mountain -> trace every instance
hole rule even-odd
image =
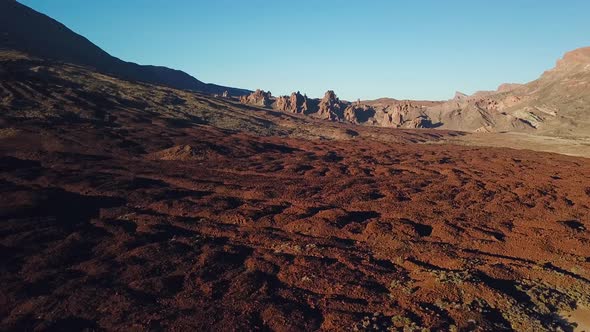
[[[502,84],[497,91],[480,92],[458,99],[456,98],[445,103],[428,109],[425,113],[433,122],[441,124],[440,128],[447,129],[455,129],[467,131],[490,132],[510,131],[531,133],[548,136],[571,137],[590,137],[590,47],[585,47],[566,53],[563,58],[558,61],[555,68],[545,72],[539,79],[522,85],[516,84]]]
[[[226,87],[204,83],[184,72],[165,67],[141,65],[124,61],[112,56],[85,38],[53,19],[15,1],[9,0],[0,0],[0,49],[17,50],[39,58],[57,60],[63,62],[94,68],[100,72],[116,76],[127,80],[138,81],[181,89],[193,90],[213,94],[221,94],[228,90],[230,95],[240,96],[249,93],[248,90]]]

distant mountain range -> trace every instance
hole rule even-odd
[[[202,82],[182,71],[159,66],[140,65],[124,61],[112,56],[85,38],[53,19],[13,0],[0,0],[0,49],[17,50],[42,59],[49,59],[93,68],[100,72],[116,76],[127,80],[144,82],[152,84],[163,85],[179,89],[185,89],[214,94],[221,94],[226,91],[231,95],[239,96],[249,94],[248,90],[215,85]]]

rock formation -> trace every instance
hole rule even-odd
[[[344,111],[344,119],[345,121],[357,124],[363,124],[374,123],[375,110],[370,106],[361,104],[359,100],[355,103],[348,106]]]
[[[334,91],[328,90],[322,99],[311,99],[297,91],[288,96],[272,97],[270,93],[258,90],[248,96],[240,97],[241,103],[265,107],[269,107],[280,111],[308,115],[333,121],[343,121],[358,124],[374,125],[378,126],[400,128],[428,128],[433,126],[433,122],[424,112],[427,106],[437,105],[441,102],[428,102],[388,99],[382,99],[374,101],[364,101],[348,102],[339,99]]]
[[[362,108],[366,111],[361,113],[357,111],[356,114],[362,116],[357,118],[357,123],[364,123],[376,125],[384,127],[405,128],[428,128],[433,126],[431,121],[425,113],[428,106],[440,104],[440,102],[427,102],[391,99],[385,98],[373,101],[365,101]],[[368,120],[366,116],[370,114],[365,110],[370,110],[372,114]]]
[[[179,89],[186,89],[211,94],[220,94],[227,89],[232,95],[239,96],[251,93],[248,90],[221,86],[205,83],[182,71],[160,66],[141,65],[124,61],[109,54],[87,39],[71,30],[59,22],[28,7],[16,1],[1,0],[0,5],[0,49],[8,49],[22,52],[29,55],[43,59],[49,59],[94,68],[99,72],[132,81],[138,81],[158,85],[163,85]]]
[[[307,97],[303,95],[302,96],[299,91],[292,93],[290,97],[284,96],[278,97],[275,103],[275,108],[282,111],[289,111],[289,112],[302,114],[311,112],[310,106]]]
[[[411,120],[403,127],[408,128],[431,128],[434,126],[431,120],[428,116],[424,115],[422,115]]]
[[[319,103],[317,115],[321,118],[328,119],[334,121],[340,121],[344,119],[344,104],[339,100],[334,91],[330,90],[325,93],[323,99]]]
[[[270,91],[266,92],[263,90],[257,89],[257,90],[249,95],[240,97],[240,102],[246,104],[254,105],[256,106],[267,107],[271,106],[272,102],[271,100],[272,96],[271,92]]]
[[[361,124],[398,128],[436,128],[453,130],[487,132],[509,131],[532,132],[543,135],[563,137],[569,136],[580,137],[590,137],[590,129],[586,124],[590,124],[590,54],[590,46],[566,53],[557,63],[555,68],[545,72],[538,80],[525,84],[502,84],[495,90],[474,92],[471,96],[457,91],[453,99],[444,102],[400,100],[386,98],[370,101],[361,101],[349,102],[340,100],[332,90],[328,91],[322,99],[310,99],[298,92],[287,96],[274,98],[268,93],[258,90],[249,96],[241,98],[242,102],[289,112],[309,115],[317,118]]]

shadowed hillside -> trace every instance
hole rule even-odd
[[[181,71],[159,66],[147,66],[123,61],[110,55],[84,37],[77,34],[62,24],[15,1],[9,0],[1,0],[0,5],[0,48],[22,51],[31,55],[94,68],[99,71],[120,77],[124,79],[169,86],[180,89],[186,89],[215,94],[221,94],[226,91],[233,95],[242,95],[248,93],[247,90],[231,88],[204,83]]]

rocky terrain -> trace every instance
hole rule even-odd
[[[507,148],[508,142],[476,143],[482,137],[498,137],[491,133],[472,134],[447,129],[433,114],[454,114],[453,119],[480,121],[467,115],[474,108],[491,112],[495,125],[482,131],[499,130],[500,118],[514,114],[525,102],[533,114],[546,114],[534,130],[547,135],[584,135],[585,50],[570,53],[538,81],[469,96],[459,94],[450,102],[383,100],[346,102],[329,90],[321,100],[298,93],[277,98],[262,90],[240,97],[227,89],[207,93],[174,88],[167,84],[133,80],[81,64],[25,52],[17,48],[0,50],[0,320],[0,331],[161,331],[585,331],[590,310],[590,161],[586,158]],[[525,135],[510,142],[525,145]],[[581,122],[565,121],[578,115]],[[510,97],[523,98],[511,105]],[[448,105],[463,107],[465,114]]]
[[[76,66],[54,63],[11,51],[2,53],[0,157],[2,197],[0,207],[1,293],[0,330],[116,329],[121,330],[193,329],[204,330],[424,330],[572,330],[566,312],[583,309],[590,303],[590,220],[590,163],[585,159],[528,151],[448,145],[444,141],[464,134],[440,130],[395,130],[331,122],[307,116],[247,106],[230,99],[124,81]],[[341,102],[330,92],[321,104],[326,118],[345,109],[333,107]],[[292,99],[298,110],[306,101],[297,94]]]
[[[555,68],[544,73],[538,80],[525,84],[501,84],[496,91],[480,91],[470,96],[459,92],[450,101],[421,101],[399,100],[387,98],[371,101],[348,102],[337,99],[334,92],[330,91],[321,99],[310,99],[294,93],[290,98],[285,96],[273,99],[270,93],[265,104],[248,100],[256,95],[243,99],[244,103],[273,108],[279,110],[307,114],[330,120],[385,127],[402,128],[435,128],[484,133],[491,132],[520,132],[553,137],[564,137],[586,139],[590,138],[590,59],[590,48],[582,48],[566,54],[557,64]],[[296,103],[290,101],[294,98],[300,98]],[[306,106],[290,106],[299,103]]]
[[[356,124],[362,124],[385,127],[402,128],[434,128],[440,125],[434,124],[425,114],[428,107],[441,104],[441,102],[398,100],[387,98],[371,101],[358,101],[353,103],[339,99],[334,91],[330,90],[326,92],[323,98],[319,99],[309,98],[299,92],[294,92],[289,96],[273,97],[270,91],[257,90],[249,95],[240,97],[241,103],[268,108],[286,112],[308,115],[316,118],[340,122],[346,122]]]

